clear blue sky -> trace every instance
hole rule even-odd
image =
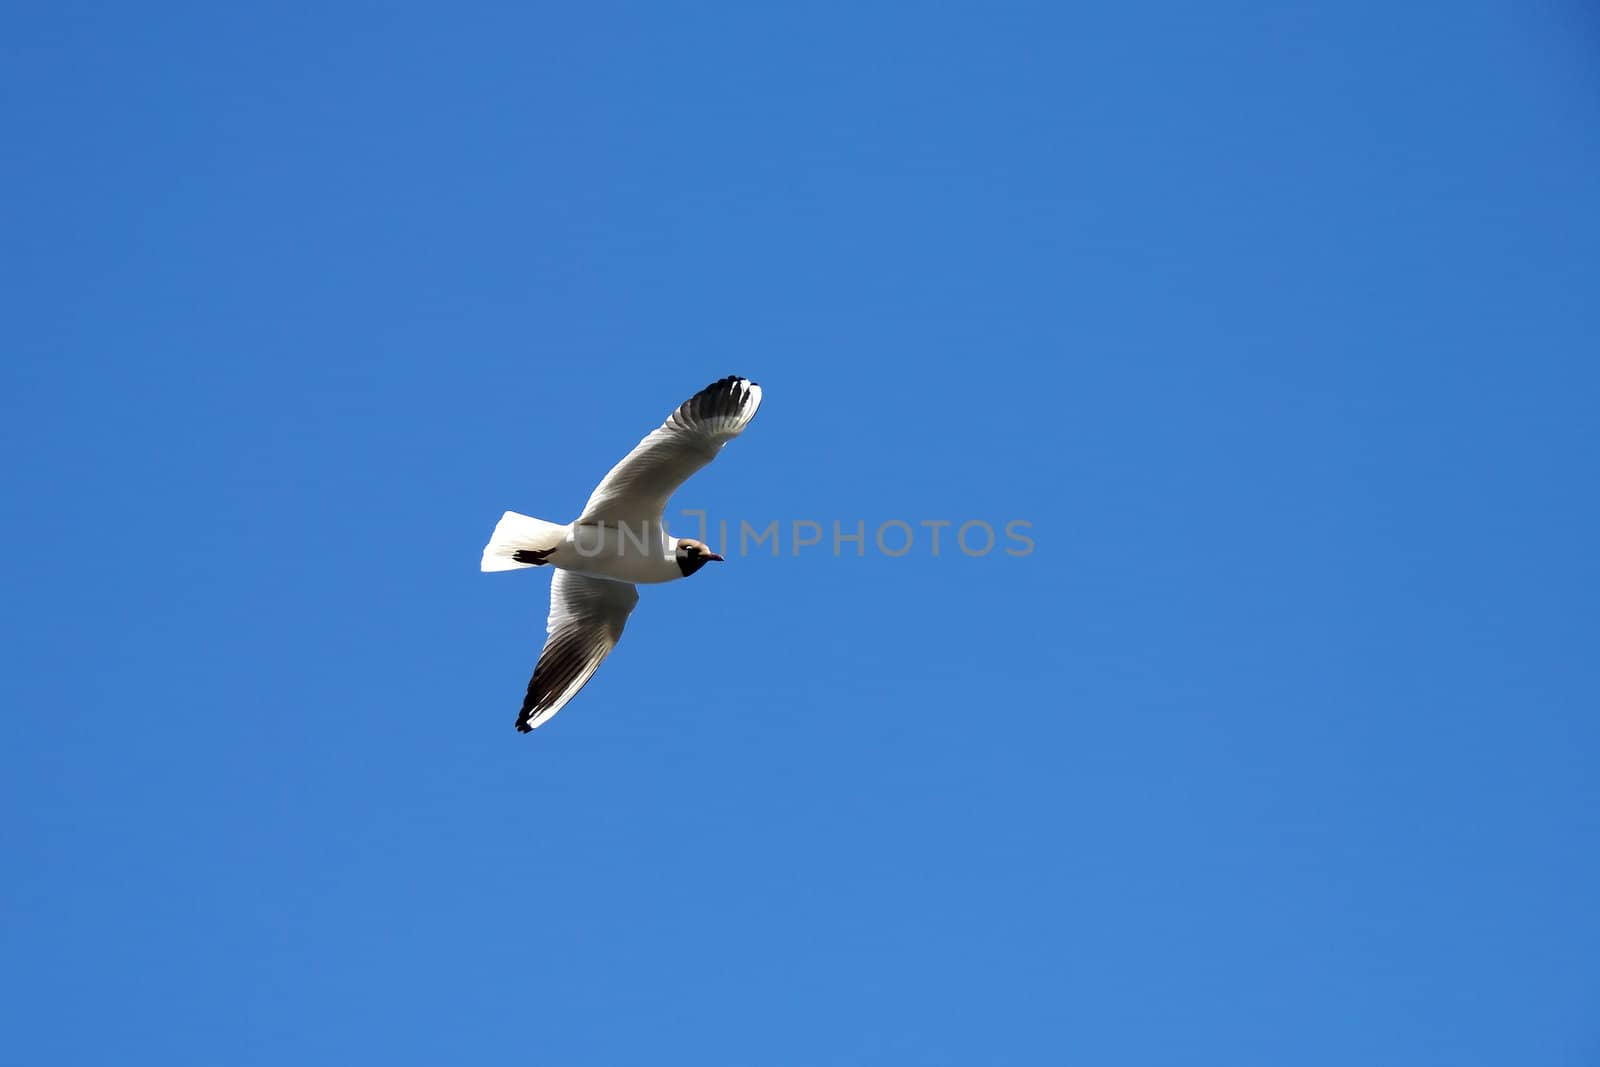
[[[1600,1056],[1600,675],[1597,671],[1596,337],[1600,332],[1600,23],[1579,3],[1264,5],[29,5],[3,32],[6,579],[2,1011],[8,1060],[21,1064],[1102,1065],[1594,1064]],[[756,553],[644,595],[618,651],[575,703],[527,738],[511,726],[544,630],[546,574],[480,575],[478,552],[503,508],[567,520],[605,469],[682,399],[726,373],[759,379],[767,397],[754,426],[676,500],[735,522],[1030,521],[1032,555],[905,554]]]

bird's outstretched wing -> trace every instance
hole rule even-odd
[[[557,570],[553,576],[546,642],[536,666],[516,722],[518,732],[528,732],[546,722],[583,688],[619,639],[638,598],[634,585]]]
[[[633,523],[660,521],[669,498],[683,482],[714,459],[725,443],[739,435],[754,417],[763,395],[757,383],[731,375],[710,385],[679,406],[660,427],[649,434],[604,477],[588,501],[577,523]]]

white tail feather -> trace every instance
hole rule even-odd
[[[558,547],[566,537],[567,529],[566,525],[549,522],[507,510],[498,522],[482,554],[481,568],[483,572],[507,571],[538,565],[516,560],[513,555],[519,551],[543,552]]]

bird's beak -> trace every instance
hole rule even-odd
[[[704,556],[708,561],[723,562],[726,560],[722,555],[713,553],[708,553]]]

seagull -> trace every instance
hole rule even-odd
[[[503,514],[482,554],[481,571],[494,572],[546,566],[554,568],[546,640],[515,723],[524,734],[546,723],[585,686],[619,639],[638,598],[636,585],[669,582],[694,575],[707,563],[725,561],[700,540],[670,536],[662,518],[668,499],[688,478],[714,460],[724,445],[744,431],[755,415],[763,396],[757,382],[731,375],[709,385],[679,406],[661,425],[641,440],[598,484],[577,520],[563,525],[508,511]]]

